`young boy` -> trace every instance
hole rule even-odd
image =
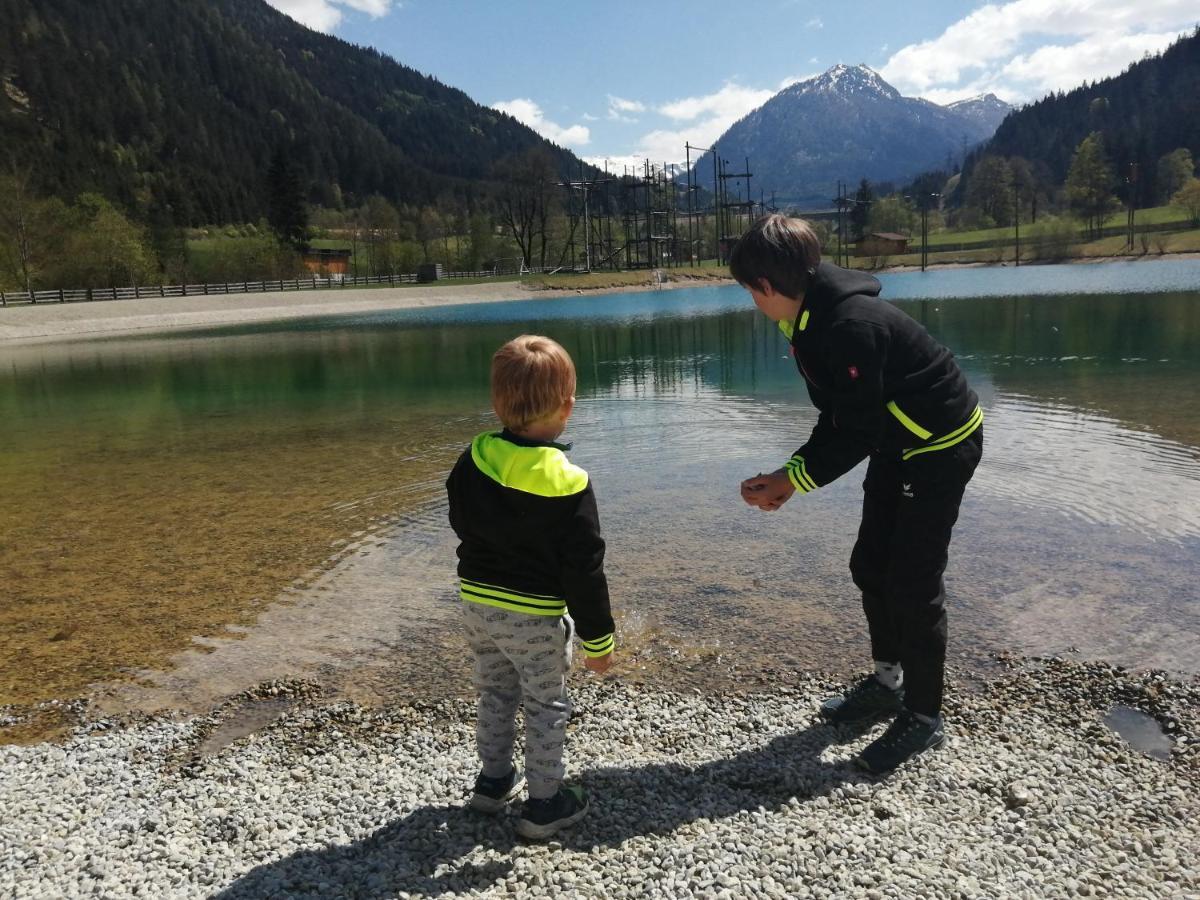
[[[820,416],[807,442],[777,471],[745,480],[740,489],[745,502],[766,511],[777,510],[795,493],[805,494],[833,481],[868,457],[862,518],[849,568],[861,593],[876,671],[821,707],[822,716],[835,723],[863,722],[895,714],[890,727],[855,759],[858,766],[874,774],[889,772],[913,756],[943,743],[942,701],[947,633],[943,579],[951,536],[963,494],[982,454],[982,410],[951,353],[906,314],[879,298],[880,283],[871,276],[821,262],[819,240],[805,221],[771,214],[755,223],[733,248],[729,264],[734,278],[750,291],[757,308],[777,323],[790,341],[794,358]]]
[[[459,459],[447,481],[450,522],[460,540],[458,572],[466,633],[475,657],[474,683],[478,693],[477,745],[482,764],[470,805],[484,812],[501,812],[526,783],[513,763],[516,709],[524,702],[526,730],[525,769],[530,793],[517,822],[517,832],[530,839],[544,839],[584,817],[589,803],[582,787],[562,787],[564,733],[571,709],[566,690],[573,630],[579,633],[589,670],[603,674],[613,662],[614,637],[596,503],[587,473],[566,459],[567,446],[553,442],[562,434],[575,403],[576,372],[571,358],[561,346],[545,336],[523,335],[504,345],[493,355],[490,398],[504,430],[481,433]]]

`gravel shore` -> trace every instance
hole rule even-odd
[[[183,297],[130,299],[85,303],[41,303],[0,309],[0,346],[75,339],[179,331],[243,324],[283,321],[315,317],[490,302],[573,297],[585,292],[578,290],[532,290],[512,282],[415,285],[402,287],[350,288],[240,294],[217,294]],[[651,291],[650,285],[588,289],[587,294]],[[656,290],[696,287],[697,281],[683,280],[657,285]],[[699,282],[706,285],[723,283],[715,280]]]
[[[591,815],[553,844],[518,843],[509,818],[481,816],[462,806],[475,771],[471,704],[457,701],[367,711],[347,703],[326,704],[305,684],[267,684],[202,718],[92,722],[63,744],[0,748],[0,897],[377,897],[450,895],[656,897],[1200,897],[1200,681],[1180,682],[1160,673],[1129,673],[1098,663],[1019,661],[977,688],[950,694],[948,745],[883,781],[869,780],[846,763],[882,726],[857,734],[820,724],[813,709],[834,685],[817,674],[783,673],[769,691],[683,695],[578,675],[568,750],[569,776],[588,786],[595,800]],[[1155,759],[1133,748],[1102,723],[1103,715],[1117,703],[1143,710],[1162,725],[1174,744],[1166,760]]]

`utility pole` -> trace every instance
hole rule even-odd
[[[1015,246],[1014,263],[1016,268],[1020,266],[1020,233],[1019,229],[1020,209],[1019,180],[1014,178],[1013,184],[1014,196],[1014,214]]]
[[[1138,163],[1129,163],[1129,175],[1126,177],[1128,206],[1127,215],[1127,244],[1130,251],[1134,250],[1135,226],[1135,210],[1136,188],[1138,177]]]

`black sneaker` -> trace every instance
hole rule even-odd
[[[938,716],[932,723],[926,722],[905,709],[889,726],[883,735],[867,746],[854,761],[857,767],[877,776],[890,772],[911,758],[927,750],[940,746],[945,740],[942,717]]]
[[[582,787],[574,786],[562,786],[553,797],[541,800],[530,798],[524,804],[515,829],[523,837],[534,840],[544,840],[558,831],[579,821],[589,810],[589,801],[586,793]]]
[[[820,713],[826,720],[836,724],[845,724],[863,722],[897,714],[903,710],[903,688],[894,690],[885,686],[874,674],[865,677],[841,696],[828,699],[821,706]]]
[[[474,792],[469,804],[472,808],[485,813],[497,813],[504,809],[520,792],[526,781],[514,766],[508,775],[495,778],[487,777],[481,773],[477,778],[474,787]]]

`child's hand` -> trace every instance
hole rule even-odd
[[[590,671],[599,674],[607,672],[612,665],[614,660],[615,652],[611,652],[601,657],[585,657],[585,667]]]
[[[757,507],[764,511],[773,511],[779,509],[794,493],[795,489],[785,471],[781,469],[768,474],[761,474],[743,481],[740,486],[742,499],[749,505]]]

